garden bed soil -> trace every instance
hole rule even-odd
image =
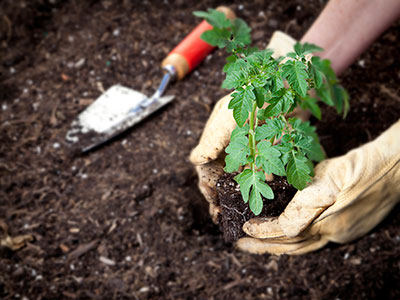
[[[220,1],[117,1],[6,0],[0,2],[0,236],[30,234],[34,239],[17,251],[0,248],[0,299],[399,299],[400,214],[397,207],[379,226],[357,241],[344,245],[330,244],[319,251],[301,256],[252,255],[240,252],[224,241],[218,227],[212,224],[206,203],[197,187],[197,176],[187,157],[197,143],[213,106],[227,92],[220,88],[223,78],[221,71],[226,53],[216,50],[188,77],[170,87],[167,94],[177,95],[172,103],[114,140],[85,155],[70,156],[64,137],[73,119],[106,89],[118,83],[151,95],[161,78],[160,63],[165,56],[199,21],[192,16],[192,11],[220,6]],[[352,108],[346,120],[330,114],[321,122],[316,123],[320,137],[329,157],[340,155],[376,137],[400,116],[399,70],[396,61],[400,54],[398,45],[400,25],[397,21],[341,78],[352,99]],[[232,2],[231,7],[253,27],[252,37],[257,46],[265,47],[273,31],[279,29],[299,39],[315,19],[326,2],[317,0]]]

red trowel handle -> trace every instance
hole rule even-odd
[[[202,40],[201,41],[200,35],[205,31],[212,29],[211,25],[205,21],[202,21],[183,41],[174,48],[162,62],[162,67],[167,67],[165,66],[171,65],[176,68],[177,74],[177,78],[181,79],[195,68],[214,48],[214,47]],[[228,19],[232,19],[236,18],[235,13],[230,9],[221,5],[217,10],[223,12]]]

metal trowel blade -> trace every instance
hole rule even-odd
[[[166,96],[159,98],[154,101],[149,101],[148,97],[142,93],[119,85],[114,85],[104,93],[87,108],[72,122],[71,126],[66,135],[66,141],[76,150],[83,152],[88,151],[107,141],[112,138],[138,123],[152,113],[173,100],[174,96]]]

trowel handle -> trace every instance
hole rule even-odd
[[[176,69],[178,79],[181,79],[195,68],[214,48],[214,47],[204,41],[200,38],[201,34],[206,31],[212,29],[212,26],[204,20],[188,35],[187,37],[174,48],[162,62],[162,68],[171,65]],[[219,6],[216,10],[223,12],[229,20],[236,18],[235,13],[230,8],[223,6]]]

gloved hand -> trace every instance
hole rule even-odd
[[[294,254],[301,254],[319,249],[331,241],[339,243],[345,243],[357,239],[369,231],[381,221],[400,200],[400,120],[375,140],[347,153],[343,156],[323,161],[317,165],[312,183],[302,191],[298,191],[283,213],[278,218],[254,218],[244,224],[243,229],[250,237],[241,238],[236,244],[239,249],[253,253]]]
[[[213,110],[212,114],[207,122],[199,143],[197,147],[192,152],[190,158],[191,162],[195,165],[199,178],[199,188],[202,193],[210,205],[209,210],[214,223],[217,223],[217,217],[220,210],[217,205],[216,192],[216,182],[223,172],[225,153],[224,151],[229,143],[231,134],[236,125],[232,112],[228,107],[231,97],[228,95],[218,101]],[[270,42],[267,47],[274,50],[273,57],[277,58],[285,55],[289,52],[293,51],[293,45],[297,42],[282,32],[276,31],[271,38]]]

